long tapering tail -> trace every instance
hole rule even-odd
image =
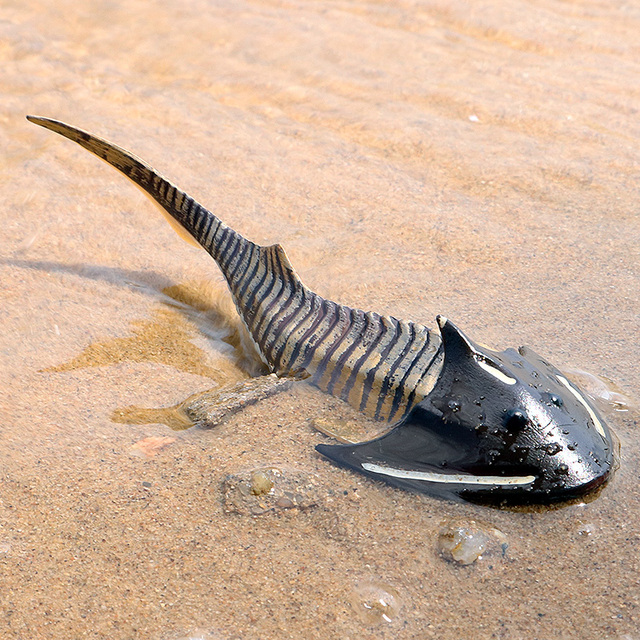
[[[431,390],[442,366],[441,337],[421,325],[354,309],[324,299],[303,286],[280,245],[264,247],[255,244],[227,226],[216,216],[159,174],[143,161],[121,148],[74,127],[48,118],[27,116],[28,120],[71,139],[119,170],[150,195],[170,216],[169,220],[180,233],[196,240],[217,262],[231,290],[236,307],[265,362],[278,375],[305,374],[322,389],[345,400],[368,415],[386,420],[402,417]]]

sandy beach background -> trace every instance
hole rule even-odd
[[[0,637],[4,639],[219,640],[245,639],[640,640],[639,338],[640,318],[640,5],[630,2],[504,0],[500,2],[233,1],[205,2],[3,0],[0,10],[0,274]],[[327,440],[309,420],[344,421],[337,402],[299,387],[247,408],[214,430],[171,430],[162,411],[198,391],[245,379],[251,369],[229,342],[229,305],[220,276],[209,256],[179,239],[149,202],[120,175],[71,143],[26,122],[27,112],[62,119],[134,151],[249,238],[261,244],[281,242],[307,286],[339,302],[432,325],[437,312],[447,315],[476,340],[498,349],[525,343],[562,368],[610,379],[609,387],[586,377],[621,445],[620,469],[595,501],[541,512],[502,511],[404,493],[336,468],[314,452],[313,445]],[[259,515],[232,499],[228,476],[243,478],[263,467],[275,467],[302,492],[300,507],[283,502]],[[486,554],[468,567],[449,562],[437,551],[442,526],[472,522],[493,536]]]

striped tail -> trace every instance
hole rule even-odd
[[[54,120],[28,116],[30,121],[71,139],[119,170],[150,195],[169,215],[174,227],[179,224],[178,232],[186,230],[217,262],[230,288],[236,307],[264,361],[278,375],[304,375],[324,391],[341,398],[369,416],[388,421],[401,418],[432,389],[442,366],[441,337],[424,326],[347,307],[324,299],[303,286],[280,245],[262,247],[248,240],[224,224],[213,214],[129,152],[76,128]]]

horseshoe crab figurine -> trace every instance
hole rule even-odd
[[[214,258],[226,279],[238,311],[264,362],[279,376],[305,375],[319,388],[346,401],[371,417],[398,423],[388,433],[372,441],[347,445],[317,445],[317,451],[339,464],[408,490],[473,499],[531,503],[564,500],[583,495],[606,481],[611,472],[614,458],[611,432],[585,397],[560,371],[526,347],[493,352],[472,342],[450,320],[438,315],[438,333],[422,325],[351,308],[324,299],[303,286],[280,245],[261,247],[241,236],[141,160],[122,149],[81,130],[55,120],[29,116],[28,120],[73,140],[125,174],[158,203],[173,226],[191,242],[197,241]]]

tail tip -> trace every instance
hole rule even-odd
[[[57,123],[56,121],[49,118],[38,116],[30,115],[26,115],[26,119],[30,122],[37,125],[49,128],[49,125]]]

